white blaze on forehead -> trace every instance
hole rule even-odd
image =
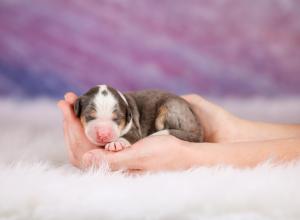
[[[102,85],[98,85],[99,89],[103,91],[103,90],[107,90],[107,85],[103,84]]]
[[[99,92],[105,91],[109,92],[109,89],[108,91],[107,85],[103,84],[102,85],[98,85],[99,89]],[[117,92],[127,105],[128,105],[128,103],[125,97],[119,90],[115,89]]]
[[[99,90],[97,94],[95,95],[94,102],[97,111],[97,115],[101,117],[111,117],[114,110],[115,105],[116,107],[117,102],[116,98],[111,94],[106,85],[99,85]],[[105,95],[103,95],[102,92],[105,91],[108,93]]]

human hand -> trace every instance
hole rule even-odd
[[[124,170],[132,172],[158,171],[167,170],[181,170],[196,166],[220,164],[226,164],[235,165],[239,167],[249,166],[253,166],[275,154],[280,158],[285,157],[289,152],[291,160],[299,155],[298,140],[281,139],[277,139],[272,141],[257,141],[257,139],[264,140],[268,137],[280,134],[289,135],[293,132],[298,135],[299,130],[299,126],[291,125],[276,125],[261,123],[248,122],[233,115],[197,95],[187,95],[183,97],[192,104],[193,109],[205,131],[205,141],[220,144],[206,143],[189,143],[168,135],[152,136],[143,139],[134,144],[131,148],[118,152],[108,152],[90,143],[83,132],[83,128],[78,118],[74,114],[72,106],[76,99],[76,95],[72,93],[68,93],[58,104],[64,115],[64,132],[70,160],[73,165],[82,168],[87,168],[91,166],[98,166],[107,162],[111,170]],[[244,133],[244,140],[251,140],[251,142],[235,143]],[[258,127],[270,132],[265,134],[260,131],[257,135]],[[264,155],[262,155],[261,146],[264,146]],[[287,146],[282,149],[282,145]]]
[[[197,165],[201,164],[201,160],[204,164],[207,158],[201,158],[205,153],[205,149],[212,146],[208,143],[202,143],[197,145],[197,150],[191,143],[181,140],[169,135],[162,135],[147,137],[139,141],[130,148],[117,153],[109,154],[102,151],[96,150],[89,151],[84,157],[84,163],[88,166],[98,166],[103,163],[108,163],[108,166],[113,170],[123,169],[131,172],[142,171],[181,170],[190,168],[197,163]],[[200,123],[204,127],[205,142],[219,143],[220,142],[234,142],[236,137],[235,134],[236,134],[235,130],[238,125],[240,119],[226,111],[222,108],[208,101],[197,95],[191,94],[182,97],[190,103]]]
[[[93,166],[98,166],[105,162],[107,162],[111,170],[117,170],[122,169],[136,172],[139,171],[150,171],[166,169],[167,170],[183,169],[189,166],[188,161],[184,156],[188,150],[186,144],[189,143],[168,135],[154,136],[145,138],[134,144],[132,147],[119,152],[109,152],[91,143],[84,134],[83,127],[79,119],[75,115],[73,109],[73,105],[78,97],[73,93],[67,93],[65,96],[65,100],[61,100],[58,102],[58,106],[62,111],[64,119],[63,123],[64,125],[64,138],[69,155],[69,159],[72,164],[77,167],[83,169]]]
[[[189,148],[190,143],[179,139],[169,135],[159,135],[157,136],[150,136],[143,139],[131,146],[131,147],[118,152],[105,152],[99,149],[92,150],[84,154],[82,164],[86,167],[96,167],[104,165],[102,164],[107,164],[111,171],[122,170],[133,173],[137,172],[156,171],[184,170],[192,167],[193,165],[191,160],[193,148]]]
[[[100,148],[90,142],[85,136],[81,122],[75,115],[73,109],[73,104],[78,97],[73,93],[67,93],[64,100],[58,101],[58,106],[62,111],[64,119],[64,135],[66,146],[68,151],[70,163],[81,169],[100,166],[104,163],[108,163],[110,170],[125,170],[131,172],[139,172],[161,170],[170,170],[185,169],[189,167],[188,161],[185,157],[188,151],[187,147],[184,145],[189,143],[168,135],[152,136],[143,139],[136,143],[130,148],[117,152],[110,152]]]
[[[189,143],[178,139],[172,136],[160,135],[162,136],[151,136],[139,141],[130,148],[117,153],[113,152],[108,152],[91,143],[85,136],[81,122],[75,115],[73,111],[73,105],[77,97],[74,93],[67,93],[64,100],[59,101],[58,106],[62,110],[64,117],[64,135],[69,155],[70,162],[75,166],[79,168],[84,168],[101,164],[103,161],[107,161],[112,170],[125,169],[138,171],[153,170],[183,169],[190,166],[187,152],[190,152]],[[230,131],[233,125],[234,116],[217,106],[196,95],[186,95],[184,97],[192,106],[205,131],[205,141],[212,142],[221,142],[226,140],[230,140]]]
[[[200,96],[196,94],[188,94],[188,95],[181,96],[192,105],[192,108],[204,130],[204,141],[213,143],[228,142],[234,142],[239,139],[238,132],[241,122],[241,119],[230,113],[221,107],[214,104],[208,101]]]
[[[78,97],[73,93],[67,93],[65,96],[65,100],[61,100],[58,102],[58,106],[61,110],[63,114],[63,126],[65,143],[67,148],[70,162],[76,167],[81,168],[82,166],[82,158],[85,153],[89,151],[94,149],[98,149],[98,147],[90,142],[85,135],[83,129],[82,125],[79,119],[75,115],[73,109],[73,105]]]

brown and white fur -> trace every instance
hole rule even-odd
[[[202,142],[203,138],[203,133],[201,127],[194,114],[189,103],[180,97],[170,93],[158,90],[148,90],[125,93],[123,94],[119,91],[107,85],[99,85],[91,89],[86,93],[78,98],[74,105],[74,109],[76,116],[80,118],[83,125],[86,136],[91,142],[99,146],[105,146],[105,150],[118,151],[130,146],[139,140],[150,135],[172,135],[183,140],[193,142]]]

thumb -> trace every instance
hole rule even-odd
[[[73,122],[78,121],[78,119],[75,114],[73,109],[72,105],[70,105],[67,101],[61,100],[57,103],[57,105],[62,112],[63,114],[64,119],[69,122],[71,121]]]
[[[64,97],[65,97],[65,99],[68,103],[72,105],[73,104],[74,104],[77,99],[78,98],[76,94],[72,92],[67,92],[69,93],[66,93]]]

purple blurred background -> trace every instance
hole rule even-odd
[[[269,97],[274,96],[300,96],[300,0],[294,0],[169,0],[87,0],[83,1],[51,0],[0,0],[0,96],[26,97],[47,96],[56,98],[62,96],[66,91],[71,90],[80,93],[97,84],[109,84],[123,91],[150,88],[160,88],[180,94],[194,92],[212,96],[236,96],[240,97],[259,96]]]

